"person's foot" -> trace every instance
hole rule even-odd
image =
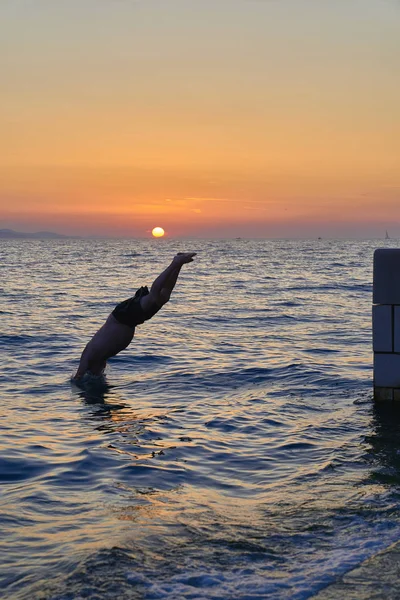
[[[193,257],[197,255],[196,254],[195,252],[184,253],[180,252],[174,257],[174,261],[182,265],[191,262],[193,262]]]

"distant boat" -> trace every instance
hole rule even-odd
[[[389,235],[387,230],[386,229],[385,239],[390,239]]]

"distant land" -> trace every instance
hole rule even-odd
[[[0,239],[17,239],[15,238],[24,239],[68,239],[70,238],[79,239],[78,236],[69,236],[47,231],[43,231],[31,233],[15,231],[11,229],[0,229]]]

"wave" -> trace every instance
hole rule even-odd
[[[157,387],[165,386],[189,390],[201,389],[206,390],[234,390],[269,384],[271,385],[271,392],[276,391],[282,395],[287,394],[289,389],[292,393],[297,391],[303,394],[307,391],[319,394],[334,393],[339,389],[347,389],[360,386],[360,381],[355,382],[349,378],[339,375],[334,369],[331,373],[327,373],[327,365],[323,365],[319,368],[314,369],[307,365],[299,363],[291,363],[286,365],[271,367],[247,367],[225,370],[213,370],[209,369],[202,371],[180,371],[164,372],[158,375],[156,379],[151,380]],[[162,383],[156,380],[162,379]]]
[[[213,527],[206,521],[189,527],[182,518],[175,524],[173,539],[157,536],[153,543],[134,540],[123,547],[104,548],[86,556],[65,577],[51,578],[41,573],[40,581],[15,596],[15,600],[55,600],[62,597],[96,597],[101,593],[102,600],[114,600],[116,588],[118,597],[145,600],[157,599],[164,600],[201,598],[207,600],[218,598],[256,599],[267,598],[286,600],[305,600],[350,570],[396,541],[400,531],[399,523],[391,524],[389,515],[382,512],[377,525],[368,513],[355,513],[344,522],[340,512],[313,511],[313,526],[306,527],[300,514],[293,521],[294,515],[281,510],[281,524],[267,533],[254,522],[245,526],[233,525],[227,517],[215,519],[219,527]],[[336,526],[340,532],[338,539],[332,539],[331,531]],[[315,545],[315,536],[318,531],[325,543]],[[292,547],[297,550],[295,558],[291,557]],[[306,554],[303,559],[298,555],[301,549]],[[284,575],[289,563],[291,573]],[[287,535],[282,535],[284,522]]]

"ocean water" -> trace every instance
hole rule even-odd
[[[73,240],[51,241],[13,240],[1,241],[0,420],[0,586],[3,598],[22,599],[249,599],[298,600],[308,598],[351,567],[399,538],[400,410],[395,406],[373,406],[372,395],[371,307],[373,249],[381,245],[397,246],[397,242],[312,240],[306,241],[274,240],[161,240]],[[139,285],[149,285],[177,251],[198,251],[195,262],[184,267],[170,303],[148,323],[138,327],[132,345],[108,364],[106,385],[77,389],[70,381],[82,349],[116,303],[130,296]]]

